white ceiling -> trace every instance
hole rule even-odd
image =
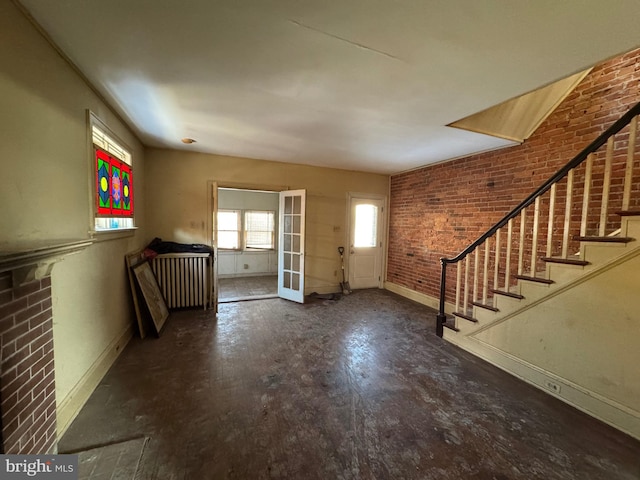
[[[554,81],[639,45],[640,6],[637,0],[481,0],[19,0],[44,30],[131,126],[145,145],[383,173],[392,173],[511,144],[505,140],[447,127],[447,124]],[[182,137],[192,137],[198,142],[188,146],[179,142]]]

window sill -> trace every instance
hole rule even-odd
[[[138,227],[133,227],[129,228],[125,228],[105,230],[93,230],[89,231],[90,237],[96,242],[115,240],[134,236],[136,231],[138,230]]]

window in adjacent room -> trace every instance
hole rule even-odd
[[[245,248],[260,249],[275,249],[275,233],[274,229],[275,221],[275,212],[271,211],[245,211]]]
[[[241,212],[238,210],[219,210],[217,218],[218,232],[218,248],[225,249],[231,249],[235,250],[240,249],[240,238]]]
[[[132,156],[127,148],[115,138],[97,118],[91,115],[91,129],[93,153],[95,196],[95,220],[94,227],[96,231],[108,231],[134,228],[134,193]]]

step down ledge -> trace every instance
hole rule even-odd
[[[452,330],[456,332],[460,332],[460,329],[454,326],[453,324],[443,323],[443,327],[445,327]]]
[[[526,281],[549,285],[556,283],[552,280],[539,277],[533,277],[521,275],[515,275],[515,278]]]
[[[542,257],[541,260],[550,263],[564,264],[568,265],[585,266],[590,265],[590,262],[582,260],[574,259],[568,259],[557,257]]]
[[[584,242],[609,243],[623,243],[625,244],[633,241],[636,239],[629,237],[588,237],[590,236],[582,237],[577,236],[572,238],[576,240]]]
[[[474,323],[478,323],[478,320],[471,316],[461,312],[454,312],[453,315],[457,317],[462,318],[469,321]]]
[[[521,295],[515,293],[503,291],[501,290],[493,290],[491,291],[495,294],[501,295],[520,300],[524,299],[525,297]]]
[[[485,304],[478,302],[472,302],[472,305],[477,307],[495,312],[499,312],[499,309],[493,306]]]

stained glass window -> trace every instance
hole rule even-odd
[[[132,170],[130,166],[105,152],[102,149],[96,148],[96,195],[97,215],[101,217],[133,217],[133,185]]]

